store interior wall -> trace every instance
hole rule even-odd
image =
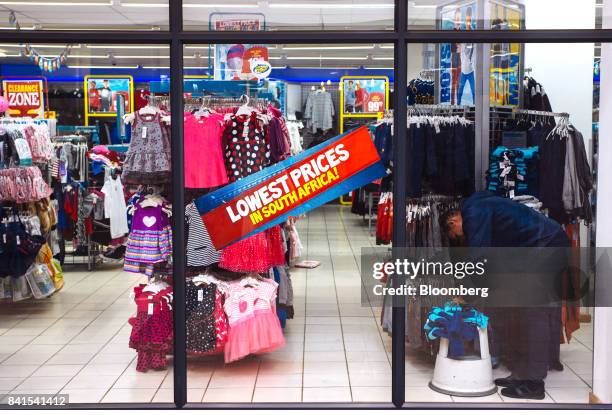
[[[531,75],[543,85],[551,101],[553,111],[570,113],[572,122],[583,135],[588,155],[590,153],[592,134],[592,119],[594,45],[590,43],[549,43],[545,44],[525,43],[525,67],[534,69]],[[526,0],[526,28],[536,28],[558,29],[570,27],[575,28],[592,28],[595,20],[595,0],[580,0],[580,7],[576,7],[576,2],[572,0]],[[551,60],[551,56],[558,57]]]
[[[593,382],[593,394],[600,400],[604,402],[612,402],[612,357],[610,353],[610,346],[612,342],[612,308],[606,307],[596,307],[594,315],[594,357]],[[609,214],[612,204],[612,182],[608,179],[612,173],[612,142],[607,139],[601,139],[599,145],[599,155],[600,159],[598,165],[599,170],[597,188],[597,231],[597,247],[612,247],[612,235],[610,231],[612,227],[612,218]],[[612,44],[602,44],[601,71],[600,114],[608,114],[612,112]],[[612,284],[609,269],[603,270],[598,267],[597,294],[605,298],[612,296]],[[603,14],[603,29],[612,28],[612,1],[605,0]],[[600,120],[600,137],[609,137],[612,132],[612,118],[604,116]]]

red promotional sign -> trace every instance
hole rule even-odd
[[[8,112],[10,116],[17,117],[21,117],[44,118],[44,86],[42,80],[2,80],[4,97],[9,101],[9,108]]]
[[[266,178],[261,181],[261,176],[254,177],[253,186],[249,186],[248,181],[252,176],[241,180],[233,185],[245,183],[241,188],[250,187],[236,196],[218,205],[202,215],[203,221],[211,237],[214,246],[219,249],[239,240],[308,202],[342,184],[360,187],[361,183],[350,183],[351,177],[381,161],[379,155],[366,128],[360,128],[339,138],[320,148],[298,161],[291,163],[292,159],[285,160],[291,164],[281,170],[276,166],[277,172],[266,177],[265,172],[274,166],[260,172]],[[381,164],[381,173],[378,177],[384,176],[384,169]],[[367,178],[368,183],[377,177]]]

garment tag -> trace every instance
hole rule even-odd
[[[199,290],[198,291],[198,302],[202,302],[204,297],[204,295],[202,294],[204,294],[202,289],[201,289]]]
[[[511,190],[509,195],[511,199],[514,199],[515,197],[515,191],[513,190]]]
[[[438,134],[440,134],[441,131],[438,123],[434,123],[435,131]]]
[[[142,129],[142,138],[146,138],[147,134],[147,128],[145,125]]]
[[[244,138],[248,137],[249,131],[250,131],[249,126],[247,123],[244,127],[242,137],[243,135],[243,139]]]
[[[7,242],[7,235],[5,234],[3,234],[3,243],[6,244]]]
[[[149,303],[148,306],[148,315],[153,315],[154,306],[153,303]]]
[[[21,244],[19,235],[16,235],[16,242],[17,246],[21,246],[19,245]]]

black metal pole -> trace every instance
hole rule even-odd
[[[407,112],[407,45],[405,41],[405,37],[407,22],[407,1],[400,0],[396,2],[395,29],[400,34],[395,46],[394,101],[393,174],[393,237],[394,259],[398,251],[406,246],[406,208],[407,152],[406,132]],[[392,402],[398,408],[402,407],[405,401],[405,301],[403,297],[393,296],[392,307]],[[399,286],[402,282],[394,277],[393,282],[394,286]]]
[[[172,162],[172,193],[173,213],[172,217],[173,231],[173,265],[174,297],[174,403],[180,409],[186,404],[187,398],[186,314],[185,303],[185,252],[184,183],[184,152],[183,129],[183,43],[178,35],[182,32],[183,24],[182,0],[170,0],[170,29],[173,34],[170,45],[170,78],[171,136]]]

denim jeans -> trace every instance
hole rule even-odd
[[[473,71],[472,73],[466,74],[462,73],[460,81],[458,94],[457,99],[457,104],[462,105],[463,96],[466,82],[470,84],[470,86],[472,97],[472,101],[475,102],[475,76]]]

